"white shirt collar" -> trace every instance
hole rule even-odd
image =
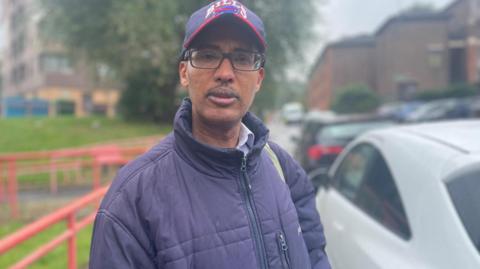
[[[241,122],[241,127],[237,146],[236,148],[242,151],[246,156],[250,150],[253,145],[255,138],[255,137],[252,131],[246,126],[242,123]]]

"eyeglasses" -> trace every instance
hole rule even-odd
[[[255,52],[243,51],[236,51],[229,53],[224,53],[218,50],[212,49],[191,49],[186,52],[185,59],[189,59],[192,66],[199,69],[217,69],[221,64],[225,58],[229,59],[232,65],[235,70],[244,71],[254,71],[258,70],[263,67],[265,62],[265,58],[264,54]]]

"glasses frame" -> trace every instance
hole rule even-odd
[[[226,53],[219,51],[222,55],[221,59],[216,67],[200,67],[196,66],[193,64],[192,55],[195,51],[200,51],[200,49],[192,48],[193,49],[188,49],[185,53],[184,60],[190,62],[191,66],[197,69],[210,69],[208,70],[218,69],[221,65],[225,59],[228,59],[233,69],[239,71],[250,72],[257,71],[263,68],[264,68],[265,62],[265,54],[263,53],[252,51],[242,51],[245,52],[255,54],[256,57],[260,57],[260,62],[261,60],[259,67],[255,69],[239,69],[237,68],[232,60],[232,54],[235,52]]]

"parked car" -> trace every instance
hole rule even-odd
[[[301,103],[295,102],[291,102],[284,105],[283,106],[281,112],[282,113],[282,117],[285,122],[285,123],[290,124],[300,123],[302,120],[304,116],[303,107]]]
[[[374,129],[393,125],[394,121],[386,119],[380,118],[374,115],[348,115],[340,116],[332,114],[320,114],[312,114],[305,118],[301,133],[301,137],[297,139],[297,146],[294,155],[304,169],[308,172],[315,168],[320,167],[324,169],[328,169],[338,155],[349,142],[359,135],[366,131]]]
[[[317,207],[321,215],[327,239],[327,252],[334,269],[385,269],[389,268],[442,269],[460,268],[465,269],[480,268],[480,120],[464,120],[402,126],[373,131],[360,137],[350,144],[332,166],[324,183],[317,195]]]
[[[471,98],[470,104],[470,108],[472,113],[472,117],[479,118],[480,118],[480,96],[476,96],[476,97]]]
[[[410,123],[415,122],[437,121],[440,120],[454,119],[469,118],[474,116],[471,110],[471,99],[459,98],[449,98],[447,99],[442,99],[428,102],[421,105],[414,111],[405,117],[405,121]]]
[[[386,118],[390,118],[397,121],[402,122],[412,113],[419,108],[422,104],[422,102],[416,101],[407,101],[409,102],[404,102],[386,103],[380,106],[377,110],[377,114],[382,117]]]

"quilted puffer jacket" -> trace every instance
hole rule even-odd
[[[255,135],[254,146],[246,157],[241,150],[215,148],[197,141],[193,138],[191,128],[191,101],[185,99],[174,120],[174,131],[149,151],[121,169],[102,202],[95,221],[90,260],[90,269],[120,268],[203,269],[326,269],[331,267],[324,251],[325,240],[321,223],[315,207],[314,190],[304,172],[294,160],[275,143],[268,142],[280,161],[285,177],[286,183],[282,179],[264,148],[268,138],[268,130],[256,117],[248,112],[242,121]]]

